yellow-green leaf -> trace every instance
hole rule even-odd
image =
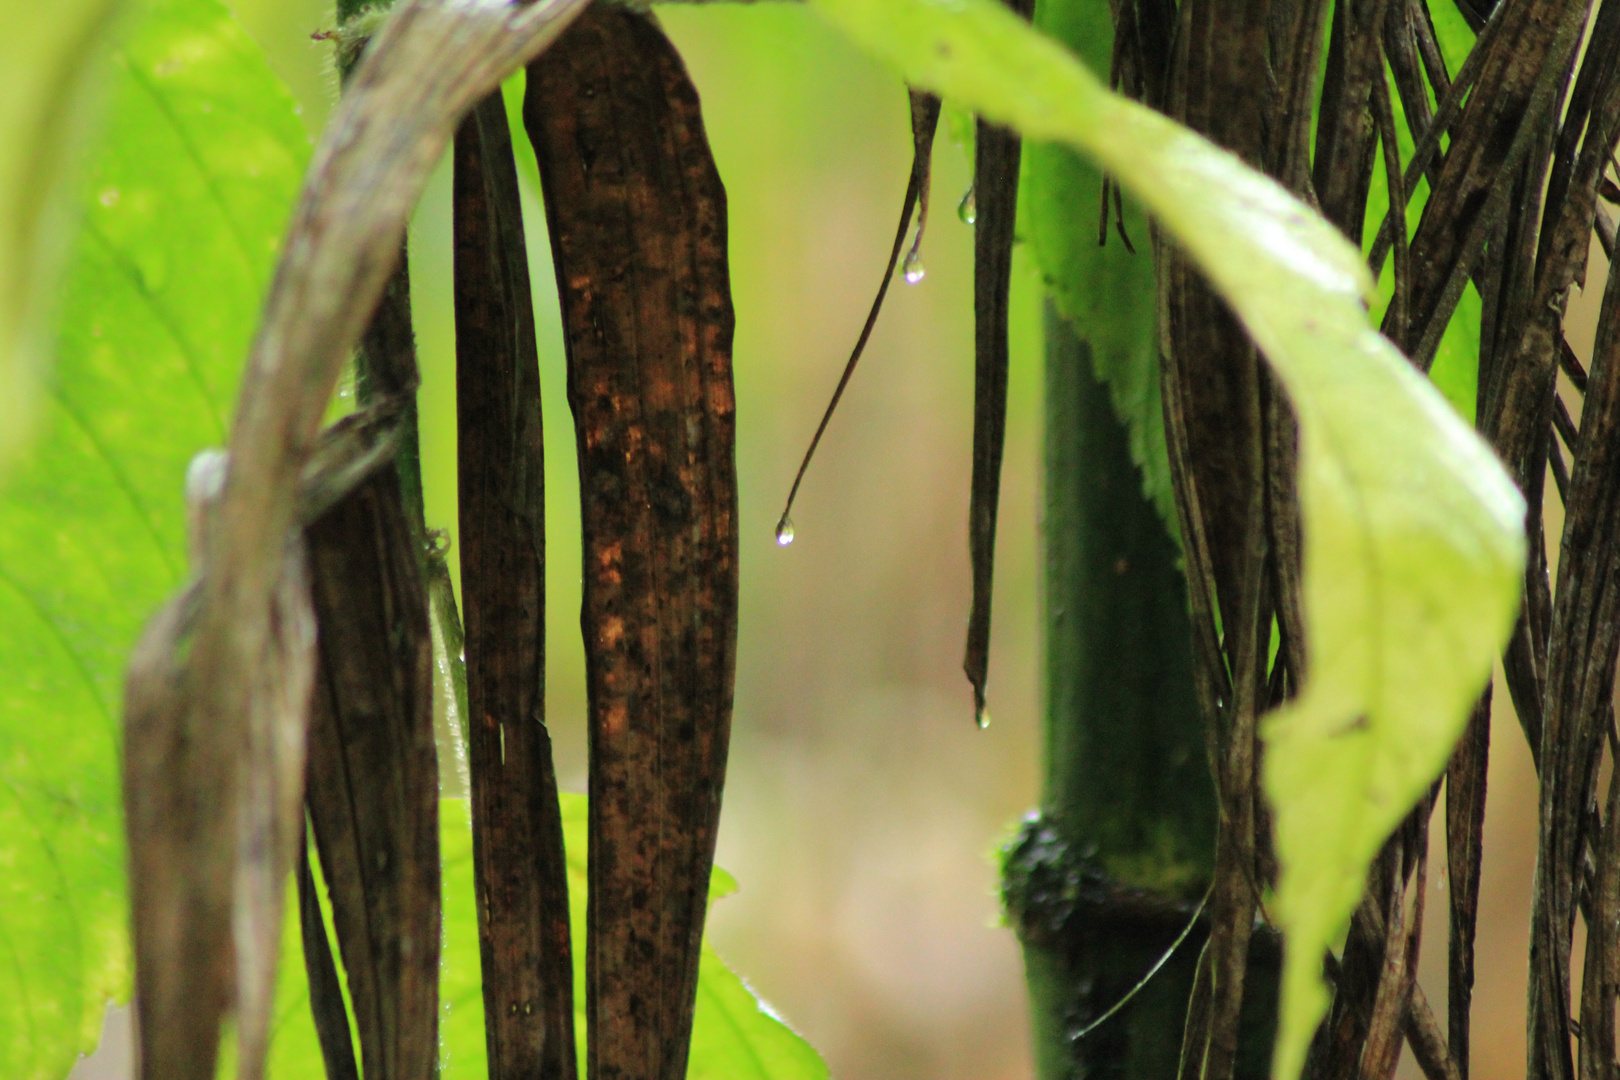
[[[1364,308],[1373,286],[1358,253],[1330,225],[1276,185],[1193,133],[1146,108],[1111,94],[1067,52],[990,0],[812,0],[813,7],[863,47],[894,65],[908,81],[950,97],[1034,138],[1068,143],[1115,176],[1189,253],[1230,304],[1288,389],[1300,421],[1305,552],[1304,583],[1310,674],[1297,702],[1266,722],[1265,787],[1274,807],[1282,875],[1274,912],[1287,936],[1284,987],[1274,1076],[1293,1080],[1326,1002],[1320,958],[1349,919],[1378,846],[1440,771],[1512,623],[1524,553],[1522,500],[1492,455],[1440,395],[1370,324]]]
[[[146,618],[183,580],[186,558],[183,484],[187,463],[199,448],[220,444],[279,241],[309,150],[292,98],[218,0],[147,0],[131,16],[126,39],[101,61],[110,71],[103,133],[85,162],[81,224],[62,278],[55,364],[41,381],[35,438],[0,482],[0,1076],[10,1080],[62,1080],[78,1054],[93,1048],[108,1000],[128,1000],[129,976],[125,865],[118,773],[120,694],[126,656]],[[0,415],[11,406],[0,389]]]
[[[74,215],[67,180],[77,159],[105,65],[105,37],[120,0],[54,0],[50,3],[5,3],[3,10],[4,33],[0,33],[0,71],[5,73],[5,93],[0,96],[0,470],[23,439],[34,394],[34,383],[50,349],[49,317]]]

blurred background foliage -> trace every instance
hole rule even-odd
[[[711,938],[720,954],[817,1046],[838,1078],[1023,1077],[1031,1072],[1020,960],[1013,936],[999,925],[994,847],[1037,796],[1036,540],[1040,340],[1038,283],[1024,261],[1017,271],[1010,416],[998,572],[990,729],[977,731],[960,660],[968,604],[967,515],[972,383],[971,232],[954,214],[971,174],[963,151],[941,139],[922,283],[895,287],[855,380],[796,505],[797,543],[778,549],[772,531],[790,480],[877,287],[905,187],[910,151],[905,89],[797,4],[659,8],[703,95],[706,124],[729,197],[742,525],[742,608],[735,730],[718,859],[741,884],[711,915]],[[524,197],[540,340],[548,477],[548,710],[563,788],[583,792],[586,780],[583,657],[579,634],[578,491],[555,291],[538,193]],[[456,532],[449,168],[440,167],[413,221],[410,242],[420,360],[423,463],[429,526]],[[312,138],[320,131],[335,95],[327,45],[309,37],[334,21],[324,0],[231,0],[230,5],[298,97]]]

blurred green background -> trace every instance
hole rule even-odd
[[[865,358],[798,499],[794,546],[777,548],[772,531],[795,468],[863,320],[892,240],[911,155],[904,87],[794,4],[659,7],[658,12],[694,74],[729,201],[742,521],[742,613],[734,738],[718,857],[742,888],[716,907],[710,930],[720,952],[821,1051],[841,1080],[1023,1077],[1031,1073],[1021,967],[1012,934],[999,926],[993,847],[1037,797],[1036,528],[1040,361],[1037,283],[1023,260],[1016,275],[1011,400],[999,546],[990,729],[977,731],[960,663],[968,608],[967,514],[972,391],[971,232],[954,213],[970,177],[966,156],[941,133],[922,283],[894,286]],[[537,192],[525,192],[539,332],[548,457],[548,710],[563,788],[583,792],[586,778],[576,477],[556,297]],[[456,531],[449,169],[440,167],[414,220],[409,241],[422,368],[422,446],[429,526]],[[229,0],[299,98],[313,138],[327,118],[335,92],[326,46],[309,35],[333,23],[329,0]]]

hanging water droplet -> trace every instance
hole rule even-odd
[[[904,279],[909,284],[915,285],[924,279],[926,272],[921,262],[918,252],[914,248],[906,255],[903,266]]]
[[[976,722],[979,729],[984,731],[990,724],[990,715],[987,709],[979,708],[976,714]]]
[[[466,661],[466,653],[465,648],[462,648],[459,653],[459,658],[460,662],[464,664]]]
[[[778,545],[784,547],[791,545],[795,537],[794,525],[788,517],[784,516],[779,522],[775,531],[775,537]]]
[[[972,225],[976,223],[976,190],[974,186],[970,186],[960,201],[957,210],[959,219],[965,224]]]

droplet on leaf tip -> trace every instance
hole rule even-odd
[[[795,527],[789,518],[785,516],[779,522],[775,531],[775,536],[777,544],[782,547],[791,546],[795,537]]]
[[[979,708],[976,713],[976,724],[980,730],[987,729],[990,724],[990,714],[986,708]]]
[[[903,266],[904,279],[909,284],[915,285],[924,279],[926,272],[915,249],[907,254]]]
[[[976,221],[976,209],[975,186],[970,186],[960,201],[957,209],[958,217],[964,224],[973,225]]]

